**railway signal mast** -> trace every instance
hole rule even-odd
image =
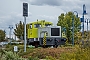
[[[24,52],[26,52],[26,17],[28,17],[28,3],[23,3],[23,10],[24,22]]]

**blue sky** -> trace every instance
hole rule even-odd
[[[58,16],[62,13],[65,13],[69,11],[77,11],[79,15],[79,17],[82,17],[82,7],[84,3],[86,6],[86,8],[88,15],[85,16],[85,18],[90,18],[90,7],[89,9],[90,5],[90,0],[0,0],[0,29],[6,30],[6,33],[8,36],[9,32],[9,25],[13,25],[14,29],[15,28],[15,24],[19,23],[19,21],[25,22],[24,21],[24,19],[22,15],[23,9],[22,11],[23,7],[22,3],[24,2],[27,2],[29,5],[29,16],[27,18],[27,23],[35,21],[38,19],[40,20],[44,20],[43,19],[54,23],[55,26],[58,20]],[[86,23],[85,26],[86,27]],[[86,28],[84,29],[86,30]],[[89,25],[90,27],[90,24]],[[90,28],[89,29],[90,31]],[[13,30],[12,31],[13,33]]]

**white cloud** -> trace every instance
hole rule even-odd
[[[32,5],[36,5],[40,6],[45,5],[58,6],[60,6],[62,1],[58,0],[20,0],[22,1],[30,3]]]
[[[43,15],[39,15],[39,17],[50,19],[54,19],[54,20],[58,17],[56,16],[51,16]]]
[[[29,4],[29,8],[28,12],[29,11],[28,15],[29,15],[27,18],[27,23],[29,23],[38,20],[36,19],[43,20],[41,19],[49,21],[54,23],[54,25],[57,23],[58,17],[61,13],[65,13],[69,11],[77,11],[80,17],[82,17],[82,8],[84,3],[86,6],[86,8],[88,15],[85,16],[85,18],[90,18],[90,10],[89,12],[90,8],[89,9],[90,5],[89,3],[90,1],[88,0],[1,0],[0,3],[0,28],[1,26],[5,28],[1,28],[4,29],[7,27],[7,29],[5,30],[9,31],[8,27],[9,25],[13,25],[15,28],[15,24],[19,23],[19,21],[22,21],[23,23],[24,19],[22,14],[24,13],[22,13],[23,9],[23,4],[21,3],[26,2],[30,3]]]

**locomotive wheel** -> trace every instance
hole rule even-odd
[[[35,48],[38,48],[38,42],[34,42]]]
[[[55,48],[56,48],[59,46],[57,45],[52,46]]]
[[[44,45],[41,47],[46,48],[46,46]]]
[[[35,45],[35,48],[38,48],[38,45]]]
[[[35,44],[35,48],[38,48],[38,44],[36,42]]]

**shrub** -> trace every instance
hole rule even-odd
[[[19,56],[23,56],[27,55],[28,58],[28,54],[33,52],[35,50],[27,48],[26,50],[28,51],[24,52],[24,48],[22,49],[20,49],[18,53]]]
[[[57,59],[51,56],[46,56],[46,60],[55,60]]]
[[[7,43],[6,48],[9,48],[9,44],[8,45]]]
[[[5,48],[5,51],[14,51],[14,46],[12,45],[7,45],[7,48]]]
[[[39,58],[37,57],[31,57],[31,56],[27,59],[32,60],[39,60]]]
[[[79,49],[75,52],[69,53],[71,52],[67,53],[62,53],[60,57],[60,60],[90,60],[89,56],[90,52],[90,49],[81,49],[83,50]]]
[[[21,57],[17,54],[12,52],[13,51],[3,51],[4,53],[2,56],[1,60],[25,60],[25,59]]]

